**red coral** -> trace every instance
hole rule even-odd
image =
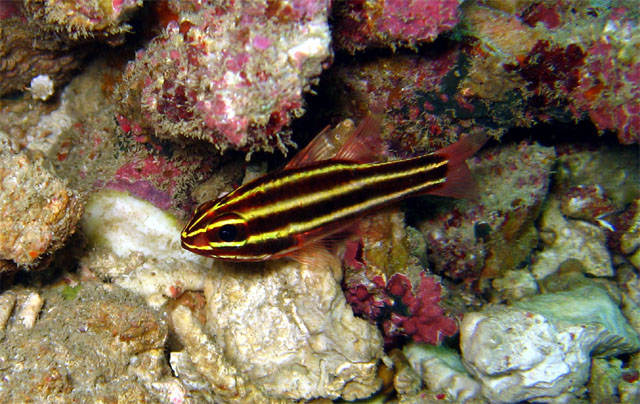
[[[527,88],[534,92],[534,104],[541,107],[550,104],[557,104],[557,99],[562,98],[579,84],[579,69],[584,63],[585,53],[579,45],[571,44],[565,48],[551,43],[546,40],[539,40],[527,55],[523,61],[516,65],[509,64],[504,66],[506,71],[517,71],[528,83]]]
[[[599,130],[616,130],[619,141],[623,144],[634,144],[640,139],[640,63],[628,63],[618,60],[619,49],[604,41],[595,41],[587,51],[588,55],[581,76],[580,82],[570,95],[578,115],[586,112]]]
[[[355,313],[378,323],[382,328],[386,341],[391,341],[393,337],[402,336],[408,336],[416,342],[423,342],[433,344],[439,344],[443,336],[453,336],[458,330],[456,321],[445,315],[443,310],[439,305],[441,297],[441,285],[432,277],[427,276],[425,272],[420,272],[420,283],[417,288],[413,288],[409,278],[403,274],[394,274],[385,284],[381,276],[374,277],[368,287],[362,284],[347,288],[345,292],[347,300],[352,306]]]

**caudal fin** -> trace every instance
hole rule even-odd
[[[488,139],[487,135],[483,133],[476,133],[462,138],[457,142],[439,150],[433,153],[448,160],[448,167],[446,177],[446,181],[442,187],[433,190],[428,194],[458,198],[473,199],[477,194],[477,188],[465,160],[472,156],[485,144]]]

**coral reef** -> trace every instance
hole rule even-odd
[[[590,2],[511,0],[204,0],[21,0],[0,3],[0,364],[3,369],[0,403],[34,401],[60,402],[285,403],[361,400],[365,402],[424,403],[545,401],[640,402],[640,202],[638,149],[623,145],[639,142],[640,90],[637,7],[627,0]],[[468,134],[484,133],[496,140],[467,162],[477,185],[475,198],[464,200],[436,197],[415,198],[365,217],[317,247],[322,260],[230,264],[192,254],[180,248],[179,229],[196,204],[213,199],[283,164],[280,154],[326,125],[343,121],[330,140],[334,146],[370,111],[379,117],[387,153],[380,160],[415,156],[445,146]]]
[[[467,370],[482,383],[482,394],[492,402],[507,403],[528,400],[540,400],[558,402],[570,399],[588,379],[591,356],[607,357],[624,352],[632,352],[640,348],[638,336],[623,317],[618,308],[605,291],[597,287],[587,286],[569,291],[541,295],[514,303],[513,307],[498,306],[487,308],[481,312],[467,313],[461,322],[461,345],[463,362]]]
[[[120,127],[136,136],[147,133],[174,140],[193,138],[208,141],[221,151],[230,148],[248,150],[280,150],[286,153],[286,145],[291,144],[287,129],[292,119],[302,114],[304,101],[302,95],[309,90],[331,56],[328,17],[329,1],[285,2],[251,1],[224,2],[220,5],[204,3],[187,10],[171,2],[167,5],[173,17],[161,35],[136,54],[136,60],[128,65],[118,92]]]
[[[340,49],[344,49],[352,53],[366,48],[379,46],[392,47],[399,45],[409,46],[432,41],[441,33],[451,29],[459,22],[459,0],[411,0],[407,1],[387,0],[366,1],[362,0],[348,1],[340,0],[335,2],[334,20],[336,28],[334,32],[335,45]]]
[[[25,152],[15,153],[8,147],[7,143],[0,139],[0,190],[0,227],[2,231],[0,238],[0,260],[9,260],[25,268],[35,268],[44,258],[63,246],[67,238],[74,232],[82,211],[82,205],[78,195],[45,167],[45,163],[42,157],[31,157]]]

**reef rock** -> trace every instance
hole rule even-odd
[[[36,402],[59,403],[82,402],[153,403],[179,402],[188,403],[183,384],[171,374],[163,352],[167,336],[167,325],[156,312],[148,308],[141,299],[118,287],[92,282],[86,282],[73,287],[62,284],[47,287],[38,292],[15,288],[0,295],[0,313],[8,313],[15,305],[15,314],[5,319],[0,328],[0,360],[3,376],[0,381],[0,403]],[[27,324],[24,317],[29,317],[34,321]],[[43,301],[46,309],[41,310]]]
[[[73,232],[82,212],[82,207],[78,195],[45,167],[43,159],[30,156],[25,152],[13,153],[0,138],[0,230],[0,260],[9,260],[21,266],[36,266],[45,254],[49,254],[60,248],[64,242]]]
[[[66,1],[26,0],[0,1],[0,96],[15,91],[21,91],[28,87],[37,76],[44,75],[50,80],[52,88],[63,84],[70,79],[73,72],[81,67],[83,59],[89,51],[87,43],[100,41],[115,46],[124,42],[124,35],[132,28],[126,22],[142,4],[142,0],[88,0]]]
[[[403,348],[403,351],[415,372],[421,375],[423,381],[427,386],[429,391],[439,393],[443,392],[456,402],[465,402],[473,398],[480,398],[480,384],[472,378],[463,366],[461,359],[458,353],[450,349],[443,347],[438,347],[426,344],[411,343]]]
[[[220,150],[231,148],[247,150],[285,150],[289,142],[288,123],[303,112],[303,93],[308,92],[331,55],[328,19],[329,1],[308,1],[280,2],[245,0],[198,3],[192,6],[186,2],[169,2],[167,13],[171,16],[165,30],[136,55],[136,59],[128,65],[118,92],[119,121],[122,128],[136,136],[150,134],[174,140],[194,138],[210,142]]]
[[[580,262],[585,272],[591,275],[603,277],[610,276],[614,273],[609,252],[606,247],[606,236],[602,228],[584,221],[566,219],[562,214],[559,203],[556,199],[552,199],[547,202],[546,208],[541,216],[539,227],[542,241],[546,245],[544,249],[536,255],[536,259],[531,269],[533,274],[537,279],[541,279],[558,270],[563,263],[569,260],[574,260]]]
[[[307,266],[284,260],[280,260],[257,266],[223,265],[211,274],[205,286],[207,305],[207,330],[223,351],[228,361],[234,363],[238,370],[270,397],[284,399],[296,399],[319,397],[353,399],[367,397],[379,388],[381,382],[376,373],[378,360],[382,355],[382,339],[376,327],[361,319],[355,317],[342,292],[339,277],[327,266]]]
[[[464,315],[461,326],[461,347],[464,366],[482,385],[482,394],[490,401],[496,403],[509,403],[529,400],[554,403],[565,402],[581,389],[589,377],[591,356],[605,357],[622,353],[636,351],[640,346],[638,336],[626,321],[618,308],[605,291],[597,287],[582,287],[571,291],[542,295],[518,302],[509,307],[500,305],[491,307],[483,311]]]

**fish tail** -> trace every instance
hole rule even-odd
[[[465,136],[455,143],[450,145],[433,153],[448,160],[446,177],[446,181],[443,186],[428,192],[429,194],[443,196],[468,199],[473,199],[477,197],[478,192],[476,184],[465,161],[472,156],[485,144],[488,139],[487,135],[483,133],[477,133]]]

